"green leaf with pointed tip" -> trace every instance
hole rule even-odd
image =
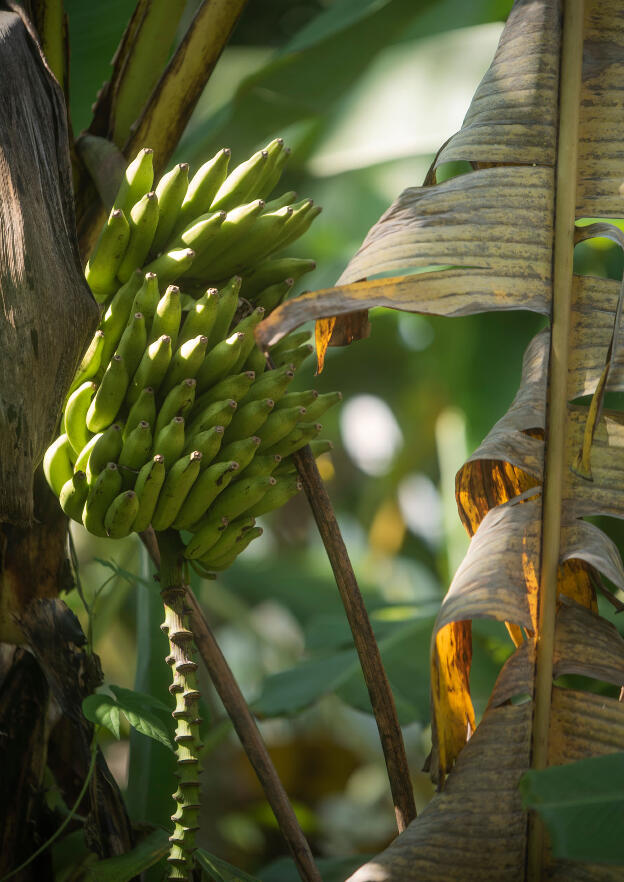
[[[621,787],[624,776],[624,753],[620,752],[582,760],[569,764],[551,767],[541,771],[529,771],[524,774],[519,784],[525,808],[536,810],[549,830],[554,857],[584,861],[624,865],[624,792]]]
[[[172,749],[172,734],[163,717],[169,714],[169,710],[159,699],[114,685],[109,688],[114,692],[119,708],[133,728],[139,732],[155,740]]]
[[[127,882],[154,865],[166,855],[169,849],[168,833],[161,829],[155,829],[146,836],[136,847],[126,854],[99,861],[88,868],[87,882]]]
[[[251,876],[238,868],[200,848],[195,851],[195,857],[201,868],[213,882],[260,882],[257,877]]]
[[[117,740],[120,736],[120,709],[113,698],[106,694],[95,694],[87,696],[83,701],[82,706],[83,713],[87,720],[97,725],[101,725],[113,734]]]

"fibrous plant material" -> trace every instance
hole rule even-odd
[[[98,317],[80,269],[77,245],[72,231],[75,225],[64,99],[32,35],[30,23],[16,11],[0,10],[0,61],[3,73],[0,83],[0,177],[3,195],[0,204],[0,286],[3,307],[0,316],[0,521],[28,527],[33,523],[33,475],[53,432],[59,408],[80,352],[93,332]]]
[[[414,312],[455,316],[494,310],[528,309],[548,317],[552,323],[527,346],[520,388],[510,408],[457,475],[456,494],[460,515],[472,538],[470,548],[451,585],[435,624],[431,654],[433,745],[430,768],[440,791],[405,833],[353,876],[354,882],[424,880],[620,880],[621,867],[554,861],[537,825],[523,809],[518,783],[524,770],[624,750],[624,708],[617,698],[554,682],[563,674],[574,673],[620,687],[624,679],[624,644],[617,630],[597,613],[596,590],[601,573],[622,589],[624,572],[618,550],[604,533],[582,519],[593,514],[623,517],[623,414],[602,409],[604,392],[624,389],[619,352],[622,287],[618,281],[574,275],[572,264],[576,219],[622,217],[624,39],[618,3],[518,0],[512,10],[491,67],[476,94],[460,132],[443,145],[423,186],[406,190],[374,226],[335,288],[302,296],[278,309],[259,329],[258,338],[272,346],[306,319],[344,315],[382,305]],[[505,623],[516,649],[502,669],[481,722],[476,726],[469,685],[472,649],[471,619],[485,616]],[[471,172],[437,184],[436,171],[444,162],[470,161]],[[388,279],[372,275],[421,266],[431,271]],[[600,224],[584,235],[605,235],[608,225]],[[586,394],[593,397],[590,405],[572,403]]]

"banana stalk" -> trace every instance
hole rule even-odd
[[[168,860],[170,867],[169,880],[189,880],[192,868],[200,800],[199,787],[199,754],[200,750],[198,705],[200,693],[197,687],[197,664],[194,659],[193,635],[188,622],[189,611],[185,603],[185,584],[181,543],[176,533],[169,531],[158,536],[161,555],[160,579],[165,618],[161,627],[169,642],[169,653],[166,660],[172,670],[172,682],[168,690],[175,698],[175,707],[172,714],[177,723],[175,736],[178,786],[173,796],[177,808],[172,817],[174,829],[169,839],[171,846]]]

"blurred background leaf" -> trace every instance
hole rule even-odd
[[[539,771],[528,771],[521,780],[520,787],[525,807],[536,811],[548,827],[554,857],[598,863],[624,864],[624,797],[619,783],[624,772],[624,753],[613,753]]]

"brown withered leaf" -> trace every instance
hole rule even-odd
[[[377,306],[450,317],[492,310],[526,309],[546,315],[551,322],[527,347],[520,387],[510,407],[456,476],[456,494],[461,518],[473,539],[442,604],[431,642],[433,737],[431,772],[442,790],[392,846],[358,870],[351,882],[582,880],[620,880],[621,868],[555,861],[522,808],[517,785],[523,771],[624,749],[624,705],[612,698],[554,684],[555,678],[572,673],[618,685],[624,681],[624,643],[615,628],[597,614],[596,592],[601,573],[622,589],[624,570],[617,548],[598,528],[580,519],[591,515],[624,516],[624,414],[602,409],[603,392],[624,389],[620,282],[573,275],[574,243],[588,236],[607,235],[622,245],[621,231],[601,224],[575,232],[576,219],[622,217],[624,166],[624,20],[618,0],[568,0],[516,0],[493,62],[478,89],[460,132],[443,145],[423,186],[407,188],[375,224],[335,287],[288,300],[259,327],[257,337],[266,347],[306,320],[345,315]],[[476,729],[470,694],[471,620],[482,616],[506,623],[517,648],[501,671],[486,713]],[[473,171],[438,184],[435,170],[452,159],[471,163]],[[576,461],[582,448],[589,466],[581,477]],[[580,396],[593,396],[593,405],[577,403]]]

